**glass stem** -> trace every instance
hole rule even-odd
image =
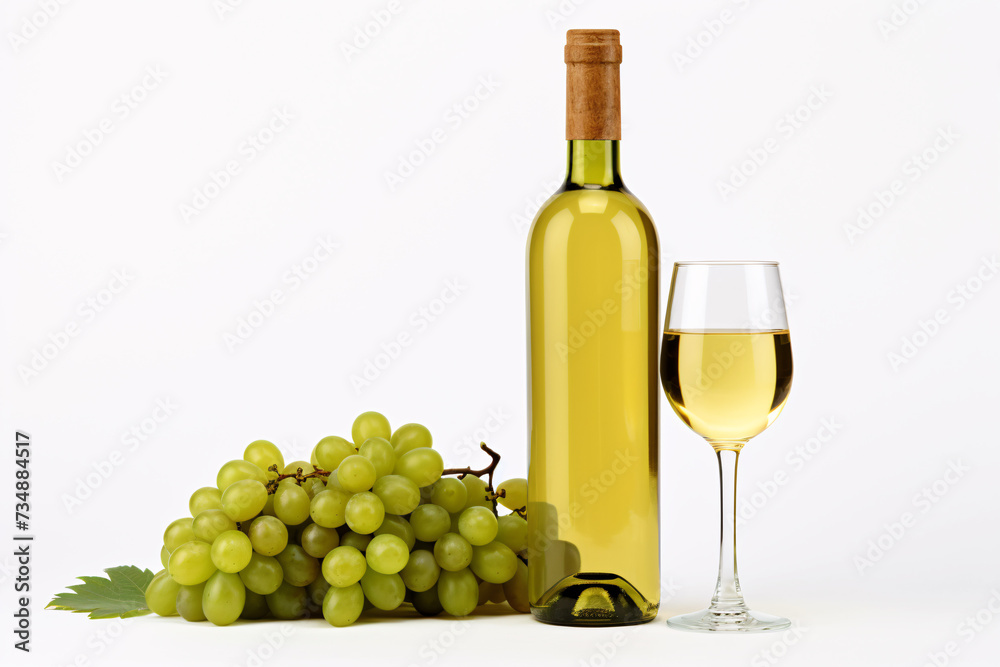
[[[720,477],[721,518],[720,553],[719,573],[715,592],[710,607],[711,612],[729,615],[745,614],[747,610],[739,584],[736,553],[736,498],[738,458],[742,442],[734,443],[712,442],[718,457]]]

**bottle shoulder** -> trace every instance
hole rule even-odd
[[[622,225],[630,222],[655,244],[656,232],[652,218],[643,203],[628,189],[568,188],[564,186],[553,194],[541,207],[535,217],[531,230],[531,239],[541,236],[552,226],[565,227],[567,232],[583,232],[604,225]]]

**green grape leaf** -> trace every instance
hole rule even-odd
[[[73,592],[58,593],[46,608],[89,614],[91,619],[125,618],[150,614],[145,601],[145,591],[154,575],[149,569],[142,570],[134,566],[119,566],[104,570],[109,577],[82,576],[78,578],[85,583],[67,587]]]

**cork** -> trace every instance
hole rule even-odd
[[[567,67],[567,111],[566,140],[621,140],[620,89],[619,66],[622,60],[619,31],[610,29],[577,29],[567,31],[567,43],[565,47],[565,60]]]

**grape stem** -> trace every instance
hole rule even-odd
[[[474,470],[470,467],[460,468],[448,468],[442,471],[442,476],[447,475],[458,475],[458,479],[462,479],[467,475],[473,475],[480,478],[484,475],[488,477],[487,488],[488,492],[487,497],[490,499],[494,515],[497,515],[497,505],[496,498],[506,496],[502,490],[498,495],[494,490],[493,481],[493,475],[501,457],[498,453],[490,448],[485,442],[481,442],[480,448],[491,457],[491,463],[485,468],[478,470]]]
[[[268,481],[266,486],[269,494],[275,493],[279,484],[282,480],[291,478],[295,479],[297,484],[301,486],[304,481],[311,478],[319,478],[328,477],[332,473],[314,466],[314,471],[310,473],[305,473],[301,467],[297,468],[295,473],[285,474],[280,474],[276,464],[270,466],[268,470],[277,474],[276,478]]]

